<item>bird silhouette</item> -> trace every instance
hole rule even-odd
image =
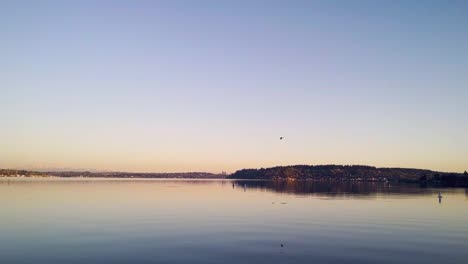
[[[283,140],[283,137],[280,137],[280,140]]]

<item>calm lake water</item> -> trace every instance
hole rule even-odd
[[[174,263],[445,263],[468,263],[468,191],[464,189],[440,189],[415,186],[391,186],[380,184],[268,182],[214,180],[119,180],[97,179],[5,179],[0,179],[0,263]],[[440,203],[437,197],[439,191],[444,195]]]

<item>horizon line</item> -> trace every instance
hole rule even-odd
[[[144,171],[129,171],[123,170],[119,171],[115,170],[104,170],[92,169],[54,168],[45,169],[29,168],[30,169],[22,168],[0,168],[0,170],[20,170],[34,172],[34,171],[41,172],[54,172],[56,173],[71,172],[80,173],[78,172],[87,173],[124,173],[147,174],[172,174],[195,173],[202,173],[218,175],[229,175],[234,173],[240,170],[257,169],[264,169],[280,167],[308,166],[355,166],[372,167],[378,169],[405,169],[424,170],[433,172],[448,173],[463,173],[464,171],[459,172],[451,171],[442,171],[422,168],[406,167],[380,167],[371,165],[357,164],[297,164],[293,164],[291,165],[281,165],[265,167],[247,168],[242,168],[238,169],[233,172],[222,171],[220,172],[198,171],[186,171],[170,172]]]

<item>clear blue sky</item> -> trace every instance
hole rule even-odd
[[[361,164],[396,167],[415,167],[449,171],[468,170],[468,1],[100,1],[3,1],[0,8],[0,168],[65,168],[138,171],[233,171],[239,168],[295,164]]]

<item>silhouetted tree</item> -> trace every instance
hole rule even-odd
[[[464,174],[464,176],[468,176],[468,173],[465,169]]]

